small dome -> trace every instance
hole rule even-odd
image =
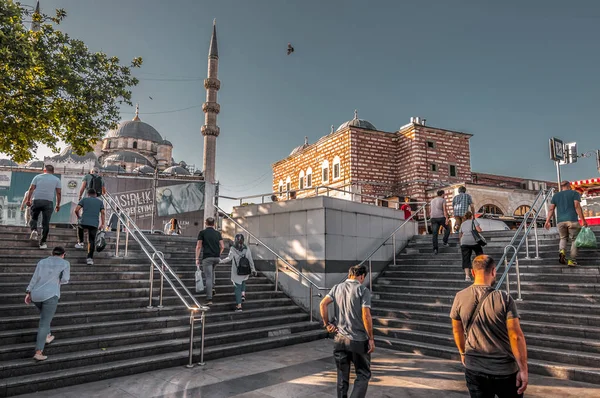
[[[154,174],[154,168],[153,168],[149,166],[145,165],[134,169],[133,172],[133,173],[146,174]]]
[[[124,173],[127,171],[119,165],[109,165],[107,166],[102,168],[101,171],[105,172]]]
[[[152,166],[151,162],[142,155],[141,154],[129,151],[119,151],[109,155],[103,160],[106,165],[108,161],[113,162],[122,162],[133,163],[143,165]]]
[[[44,167],[44,161],[40,160],[33,160],[26,163],[25,166],[29,168],[36,168],[40,169]]]
[[[203,175],[203,171],[202,171],[198,169],[199,170],[195,170],[193,174],[195,176],[201,176]]]
[[[186,169],[180,166],[171,166],[163,171],[163,174],[176,175],[190,175],[190,172]]]
[[[355,109],[354,117],[353,119],[342,124],[338,127],[336,131],[340,131],[348,127],[356,127],[365,129],[370,130],[377,130],[377,129],[373,124],[366,120],[358,118],[358,114],[356,110]]]
[[[169,141],[165,139],[165,141],[164,139],[161,143],[161,145],[165,145],[173,147],[173,144]]]
[[[97,164],[98,159],[94,152],[89,152],[82,156],[78,155],[74,153],[70,145],[64,148],[59,155],[47,158],[45,159],[55,162],[70,161],[68,160],[74,161],[78,163],[85,163],[89,161],[93,161]]]
[[[0,166],[4,166],[17,167],[18,165],[17,163],[9,159],[0,159]]]
[[[305,137],[305,141],[304,144],[297,147],[293,149],[289,156],[291,156],[303,151],[305,149],[309,146],[310,146],[308,142],[308,137]]]
[[[157,130],[148,124],[143,122],[137,118],[137,120],[125,121],[120,124],[117,128],[108,132],[106,138],[122,138],[129,137],[151,141],[157,143],[163,143],[164,140]]]

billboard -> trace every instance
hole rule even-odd
[[[204,183],[194,182],[195,183],[180,184],[156,188],[157,207],[158,215],[162,217],[197,211],[204,209]]]

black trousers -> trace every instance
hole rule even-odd
[[[97,227],[85,225],[78,225],[77,231],[78,235],[78,242],[83,244],[84,240],[84,230],[88,230],[88,245],[87,258],[92,258],[95,250],[95,243],[96,235],[98,231]]]
[[[461,245],[462,261],[462,269],[468,269],[472,268],[471,258],[473,251],[476,257],[483,254],[483,248],[479,245]]]
[[[465,372],[465,376],[466,382],[471,398],[495,398],[496,396],[499,398],[522,398],[524,394],[518,394],[517,390],[516,381],[517,373],[505,376],[491,375],[485,373],[477,372],[466,369]]]
[[[366,397],[368,383],[371,377],[370,364],[370,354],[368,354],[368,341],[354,341],[337,334],[334,340],[334,357],[337,367],[337,398],[347,398],[348,394],[351,362],[354,365],[356,378],[350,398],[362,398]]]
[[[451,230],[450,232],[450,226],[446,224],[446,218],[431,218],[432,228],[432,232],[433,248],[438,250],[438,242],[439,228],[442,227],[444,228],[443,242],[447,244]]]
[[[33,200],[31,208],[31,218],[29,226],[32,231],[37,230],[38,220],[40,213],[42,214],[42,235],[40,241],[40,245],[46,242],[48,237],[50,221],[54,208],[53,201],[43,200]]]

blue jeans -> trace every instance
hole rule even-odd
[[[36,343],[36,350],[43,351],[46,341],[47,334],[50,334],[50,325],[57,308],[58,302],[58,298],[59,297],[55,296],[42,302],[34,302],[34,304],[40,311],[40,319]]]
[[[244,281],[240,284],[234,283],[234,289],[236,301],[237,306],[241,305],[242,301],[242,293],[245,292],[246,288],[246,281]]]
[[[215,267],[219,264],[220,258],[218,257],[208,257],[201,260],[201,266],[205,276],[206,280],[206,296],[207,300],[212,300],[213,296],[213,290],[216,283],[216,273]]]
[[[439,228],[442,227],[444,228],[444,234],[443,239],[444,245],[448,243],[450,232],[450,226],[446,224],[446,218],[431,218],[432,230],[432,241],[434,249],[438,249],[438,242]]]

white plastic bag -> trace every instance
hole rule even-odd
[[[195,285],[196,291],[197,293],[201,293],[205,291],[204,283],[202,277],[202,271],[198,266],[195,273]]]

